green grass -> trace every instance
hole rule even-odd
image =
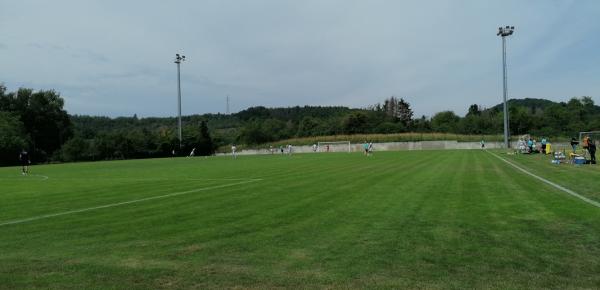
[[[553,158],[551,155],[535,154],[532,155],[522,154],[510,156],[503,156],[510,160],[514,161],[519,165],[526,166],[529,171],[539,176],[551,180],[594,200],[600,202],[600,167],[596,165],[584,165],[562,164],[558,165],[550,163]],[[569,151],[565,152],[568,156]]]
[[[46,180],[39,176],[21,177],[17,168],[0,168],[0,223],[178,192],[192,191],[181,195],[53,217],[0,227],[0,289],[85,289],[330,288],[416,288],[437,289],[494,288],[498,289],[569,288],[600,288],[600,210],[517,171],[486,151],[452,151],[377,152],[373,157],[347,153],[301,154],[293,156],[244,156],[235,160],[225,157],[163,159],[34,166],[33,174],[49,176]],[[541,175],[599,201],[600,173],[598,167],[579,168],[553,165],[539,156],[504,156]],[[248,178],[263,179],[229,186]]]

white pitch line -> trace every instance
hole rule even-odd
[[[49,179],[49,177],[44,175],[34,174],[22,175],[20,174],[17,178],[17,176],[9,178],[0,178],[0,180],[30,180],[32,179],[24,179],[28,176],[35,177],[39,177],[42,179],[34,179],[32,180],[42,181]]]
[[[30,175],[33,176],[42,177],[41,181],[42,179],[42,181],[45,180],[49,179],[49,177],[44,175],[34,174]]]
[[[108,178],[100,177],[97,178],[93,177],[67,177],[63,178],[59,177],[53,177],[53,180],[73,180],[77,181],[82,180],[99,180],[122,181],[242,181],[255,180],[251,178],[132,178],[106,177]]]
[[[214,186],[195,189],[186,191],[178,192],[157,196],[150,197],[122,202],[103,205],[75,210],[68,211],[57,213],[38,216],[33,217],[19,220],[16,220],[0,223],[0,226],[12,225],[50,218],[60,216],[84,212],[101,209],[120,206],[152,200],[188,194],[203,191],[228,187],[259,181],[263,179],[247,179],[246,181]]]
[[[587,203],[600,208],[600,203],[596,201],[590,199],[575,192],[574,191],[564,187],[546,179],[532,173],[513,163],[501,157],[494,153],[487,151],[489,153],[508,164],[525,173],[539,180],[556,188],[573,196],[582,200]]]

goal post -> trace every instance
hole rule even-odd
[[[583,142],[583,140],[585,137],[589,137],[593,140],[596,141],[600,139],[600,131],[589,131],[585,132],[579,132],[579,137],[578,141]]]
[[[591,143],[597,146],[599,144],[597,140],[600,140],[600,131],[589,131],[585,132],[579,132],[579,145],[583,150],[583,154],[586,159],[591,158],[590,153],[588,150],[589,146],[590,148]]]
[[[598,140],[600,140],[600,131],[589,131],[585,132],[579,132],[579,145],[583,151],[583,158],[587,159],[586,163],[591,162],[588,164],[596,164],[595,151],[596,145],[598,144]],[[591,150],[592,147],[595,150]]]
[[[317,146],[319,152],[351,152],[351,145],[350,141],[337,141],[333,142],[318,142],[317,144],[318,148]]]

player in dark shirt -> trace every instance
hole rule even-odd
[[[31,164],[29,157],[28,152],[23,149],[20,154],[19,157],[22,167],[22,174],[24,175],[28,174],[28,169],[30,162]]]
[[[588,151],[590,154],[591,159],[590,162],[592,164],[596,164],[596,155],[595,157],[596,149],[596,145],[595,141],[590,138],[588,141]]]
[[[571,140],[570,144],[571,144],[573,152],[574,153],[576,152],[577,144],[578,146],[579,142],[576,138],[573,137]]]

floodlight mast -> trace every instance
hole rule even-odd
[[[509,135],[509,120],[507,100],[507,76],[506,53],[506,37],[512,35],[514,32],[515,26],[506,26],[504,27],[499,27],[497,35],[502,37],[502,48],[503,70],[503,95],[504,127],[504,144],[505,148],[510,148]]]
[[[182,146],[182,130],[181,109],[181,96],[180,75],[180,66],[181,62],[185,61],[185,57],[184,55],[176,54],[176,57],[174,62],[177,64],[177,78],[178,100],[178,131],[179,147],[181,150]]]

